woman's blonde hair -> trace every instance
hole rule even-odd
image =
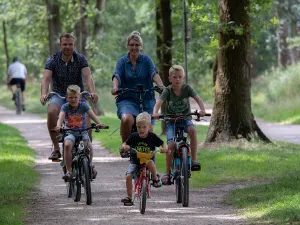
[[[169,75],[171,75],[172,74],[174,70],[183,72],[184,75],[184,68],[180,65],[174,65],[170,67],[169,71]]]
[[[151,124],[151,118],[150,114],[146,112],[141,112],[143,113],[138,114],[136,118],[136,123],[140,122],[144,121],[142,122],[146,122],[150,124]]]
[[[126,47],[128,47],[130,40],[134,40],[138,42],[142,47],[143,45],[143,41],[141,37],[139,32],[138,31],[135,31],[131,32],[129,36],[127,38],[126,43]]]
[[[80,94],[80,87],[77,85],[69,85],[67,89],[67,95],[74,93]]]

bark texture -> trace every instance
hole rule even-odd
[[[254,119],[251,108],[251,96],[250,92],[251,86],[250,67],[248,61],[250,42],[250,23],[249,18],[250,0],[219,0],[220,23],[221,25],[219,32],[219,42],[218,61],[216,79],[215,99],[211,121],[206,140],[206,143],[218,141],[228,141],[241,138],[251,139],[255,137],[260,137],[261,139],[268,140],[259,129]]]

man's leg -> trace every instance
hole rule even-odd
[[[51,132],[51,130],[52,130],[56,127],[57,123],[58,116],[60,111],[60,107],[59,105],[54,103],[55,104],[49,104],[48,107],[48,116],[47,121],[48,131],[52,141],[53,145],[53,150],[59,152],[60,152],[59,143],[57,137],[57,133],[55,132]],[[57,159],[57,157],[51,157],[52,155],[48,158],[51,159]]]

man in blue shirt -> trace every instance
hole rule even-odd
[[[51,85],[52,91],[56,92],[62,96],[65,96],[68,86],[73,84],[79,86],[82,92],[83,90],[83,81],[85,82],[92,96],[93,103],[96,103],[98,101],[98,97],[95,92],[95,88],[93,78],[88,64],[85,56],[81,54],[74,51],[75,45],[75,40],[74,36],[68,33],[60,35],[60,47],[61,51],[56,53],[47,59],[45,66],[41,88],[41,96],[40,100],[42,105],[46,104],[45,98],[49,90],[49,85]],[[53,96],[49,103],[47,111],[48,111],[47,124],[50,136],[53,143],[53,151],[50,156],[49,159],[55,160],[61,157],[61,155],[58,141],[55,133],[51,132],[51,131],[56,125],[61,106],[66,103],[66,99],[62,99],[57,96]],[[89,125],[89,118],[87,122]]]

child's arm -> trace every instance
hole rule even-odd
[[[59,133],[64,119],[65,117],[65,112],[63,111],[62,110],[59,114],[59,116],[56,127],[54,128],[56,132],[58,132]]]
[[[158,112],[162,105],[164,101],[163,101],[160,99],[159,98],[156,102],[156,103],[153,110],[153,117],[156,119],[158,119]]]
[[[90,118],[101,127],[103,126],[104,127],[107,125],[103,124],[102,124],[100,120],[95,114],[92,110],[91,108],[87,113]]]
[[[194,99],[197,103],[200,109],[200,114],[201,116],[205,116],[205,109],[203,101],[198,95],[197,95],[193,97]]]
[[[128,146],[126,142],[125,141],[122,145],[122,149],[126,151],[128,151],[130,148],[129,144]]]

